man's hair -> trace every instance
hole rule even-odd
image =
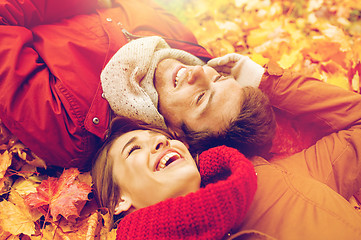
[[[109,209],[111,218],[112,219],[115,207],[119,199],[121,194],[121,190],[114,180],[113,171],[113,167],[114,159],[111,159],[108,153],[110,149],[118,138],[124,134],[136,130],[148,130],[160,133],[171,139],[173,139],[172,135],[164,130],[148,124],[138,120],[131,119],[124,117],[117,117],[112,120],[109,129],[107,133],[107,137],[105,141],[93,159],[91,172],[96,199],[101,207]]]
[[[243,100],[240,112],[236,119],[231,120],[228,127],[217,132],[211,131],[205,131],[197,132],[190,129],[184,124],[182,125],[182,129],[185,135],[185,141],[189,144],[192,154],[197,154],[215,146],[224,145],[238,149],[242,153],[247,157],[251,157],[255,155],[262,155],[268,151],[271,147],[273,138],[275,134],[276,125],[274,113],[267,96],[262,91],[257,88],[249,87],[242,88]]]

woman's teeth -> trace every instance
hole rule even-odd
[[[186,68],[180,68],[180,69],[177,73],[175,80],[175,86],[177,86],[179,80],[181,75],[186,71]]]
[[[166,154],[160,161],[158,165],[157,171],[159,171],[163,169],[168,165],[171,163],[167,164],[170,159],[171,159],[175,160],[180,158],[180,155],[179,154],[174,152],[169,152],[171,153]]]

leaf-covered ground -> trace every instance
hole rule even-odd
[[[232,52],[236,52],[247,55],[260,64],[264,64],[271,60],[275,60],[283,67],[313,76],[346,89],[360,93],[361,57],[361,5],[355,0],[226,0],[155,0],[175,15],[194,32],[200,44],[216,57]],[[109,232],[109,214],[103,209],[98,209],[92,199],[90,173],[80,173],[75,169],[43,169],[43,162],[24,146],[2,125],[0,120],[0,239],[115,239],[115,230]]]
[[[360,93],[361,55],[361,4],[356,0],[297,0],[293,1],[277,0],[200,0],[196,1],[188,0],[157,0],[183,21],[195,34],[201,45],[205,46],[214,56],[218,56],[233,52],[249,55],[254,61],[263,64],[271,60],[276,60],[283,68],[290,68],[301,73],[310,74],[324,81],[355,91]]]

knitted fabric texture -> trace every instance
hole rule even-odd
[[[126,239],[220,239],[233,229],[239,226],[251,204],[256,190],[257,181],[255,171],[252,163],[236,150],[225,146],[221,146],[203,152],[199,157],[202,180],[209,182],[214,175],[230,171],[231,175],[225,180],[210,184],[194,193],[191,193],[185,196],[166,200],[154,205],[136,211],[128,215],[119,223],[117,231],[117,240]]]
[[[103,92],[113,111],[118,115],[140,120],[162,127],[166,127],[163,116],[159,113],[157,108],[158,104],[158,95],[153,83],[154,73],[157,66],[160,61],[166,58],[171,58],[176,59],[187,65],[204,65],[203,61],[193,55],[181,50],[170,48],[168,44],[162,38],[155,36],[136,39],[121,47],[116,54],[111,59],[101,73],[101,80]]]

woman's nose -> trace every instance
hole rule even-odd
[[[156,136],[155,135],[152,149],[152,153],[154,153],[158,151],[163,149],[165,147],[169,146],[169,141],[165,136],[161,135],[162,136]]]
[[[188,79],[188,84],[203,83],[207,81],[206,76],[202,66],[196,65],[198,66],[194,66],[192,70],[190,71],[190,75]]]

